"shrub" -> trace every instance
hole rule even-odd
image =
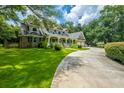
[[[56,44],[55,43],[54,48],[56,51],[60,51],[62,49],[62,45],[60,44]]]
[[[42,46],[42,42],[39,42],[38,47],[40,48],[44,48]]]
[[[82,45],[78,45],[78,48],[82,48]]]
[[[47,40],[45,40],[41,42],[38,44],[38,47],[43,48],[47,48]]]
[[[72,43],[71,48],[77,48],[79,47],[75,44],[73,44]]]
[[[0,47],[4,46],[2,45],[4,44],[0,44]]]
[[[112,42],[114,43],[109,43],[105,45],[105,49],[107,56],[113,59],[119,60],[123,65],[124,63],[124,42]]]
[[[50,45],[50,48],[54,48],[54,44],[52,42]]]
[[[18,48],[18,43],[10,43],[12,44],[8,44],[4,47],[9,48]]]
[[[104,44],[105,46],[104,42],[100,42],[96,43],[97,47],[102,48],[104,48]]]

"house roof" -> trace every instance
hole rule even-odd
[[[22,29],[20,33],[22,35],[29,34],[40,35],[38,36],[43,35],[50,35],[55,36],[53,35],[58,36],[56,35],[60,36],[63,36],[68,37],[74,39],[76,39],[85,40],[85,36],[84,36],[83,32],[80,32],[68,33],[66,29],[60,30],[58,29],[49,31],[48,32],[46,28],[42,28],[41,30],[40,26],[37,31],[31,31],[31,30],[25,33],[24,34],[24,30]],[[25,27],[24,28],[26,28],[26,24],[21,24]],[[32,24],[29,25],[32,26]],[[37,26],[36,25],[36,27],[37,27]]]
[[[84,41],[85,39],[83,32],[73,32],[75,33],[71,33],[68,35],[72,38],[77,39],[82,38]],[[82,37],[81,38],[81,36],[82,36]]]

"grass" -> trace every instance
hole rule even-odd
[[[16,88],[27,87],[33,88],[46,87],[44,88],[50,87],[53,77],[57,67],[63,58],[70,53],[75,51],[78,49],[69,49],[69,48],[61,50],[62,51],[55,51],[51,49],[39,49],[35,48],[27,49],[23,49],[9,48],[11,49],[0,48],[0,87],[3,88]]]
[[[88,50],[90,48],[75,48],[73,49],[82,50]]]

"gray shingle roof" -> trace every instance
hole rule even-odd
[[[42,35],[59,35],[69,37],[73,39],[76,39],[85,40],[85,38],[83,32],[81,32],[69,33],[65,30],[57,30],[47,31],[47,29],[45,28],[40,29],[42,28],[38,28],[38,30],[36,31],[27,31],[29,29],[25,29],[27,28],[27,24],[22,24],[22,29],[20,33],[22,35],[29,34]],[[32,26],[32,24],[29,25]],[[33,25],[34,26],[35,28],[35,25]],[[37,27],[38,26],[36,26],[36,27]],[[26,33],[25,32],[26,30]]]
[[[71,38],[77,39],[82,38],[84,41],[85,39],[83,32],[73,32],[75,33],[71,33],[69,34],[70,38]]]

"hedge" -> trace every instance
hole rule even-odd
[[[97,47],[100,48],[104,48],[104,44],[105,46],[104,42],[100,42],[96,43]]]
[[[111,58],[119,61],[123,64],[124,64],[124,42],[114,42],[112,43],[107,43],[105,46],[105,53],[106,51],[107,56]]]

